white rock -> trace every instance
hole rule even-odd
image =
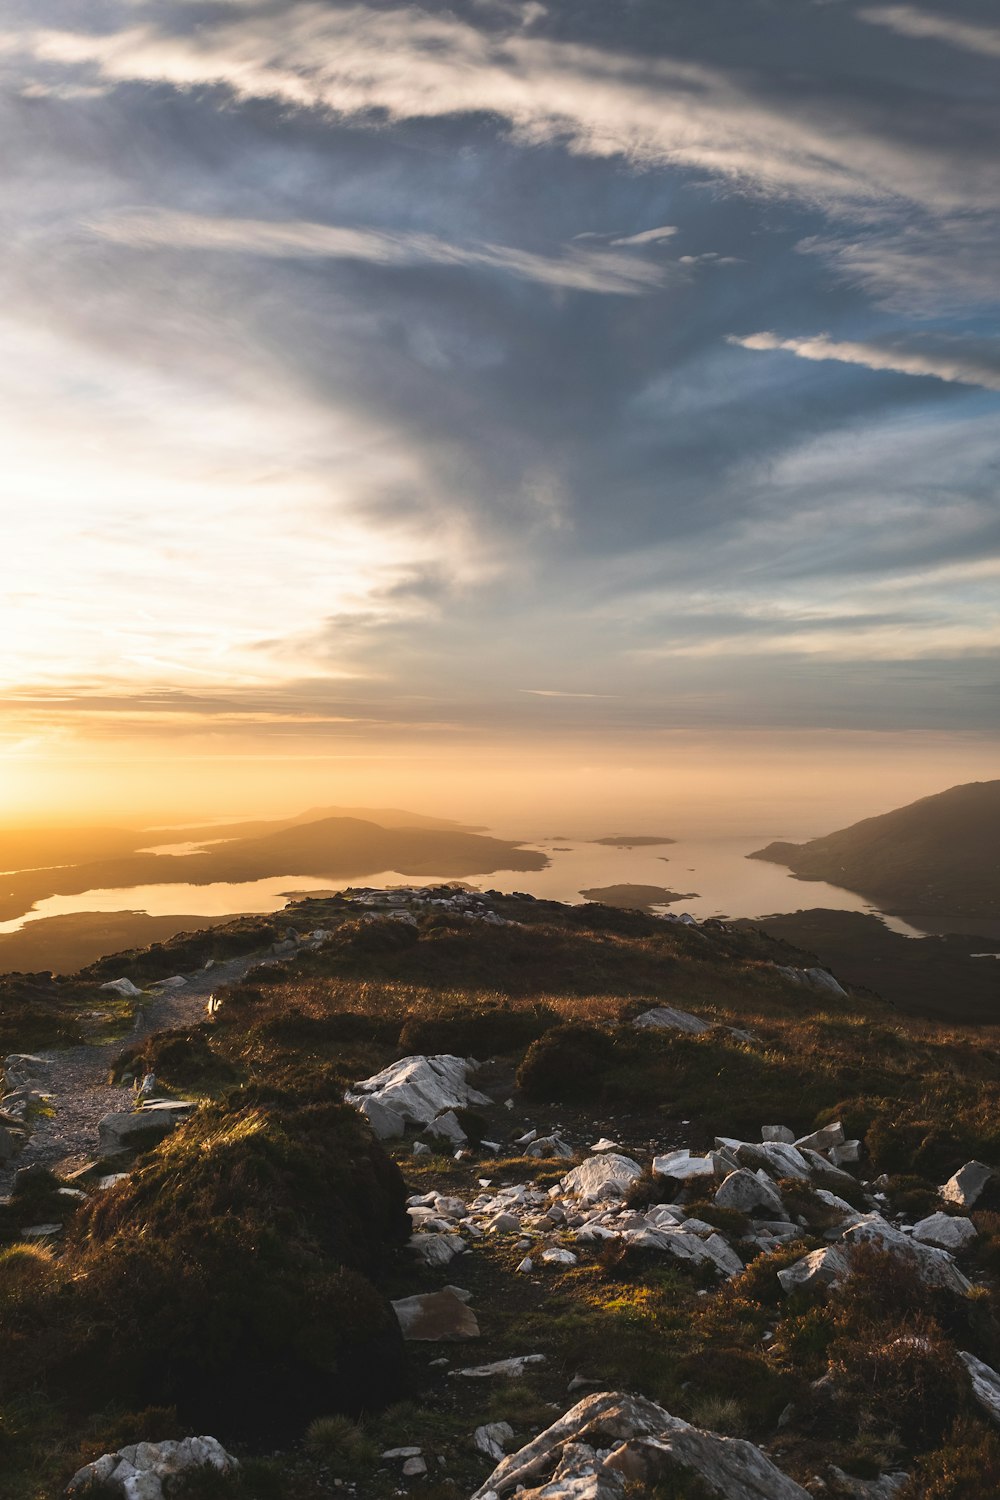
[[[844,1278],[850,1272],[846,1256],[836,1245],[812,1252],[793,1264],[778,1271],[777,1277],[786,1294],[799,1289],[809,1289],[820,1286],[828,1286]]]
[[[534,1263],[530,1257],[525,1257],[520,1262],[515,1269],[517,1273],[526,1274],[532,1271],[534,1267]]]
[[[407,1246],[427,1266],[443,1266],[449,1264],[453,1257],[464,1250],[464,1243],[460,1236],[437,1233],[419,1233],[411,1236]]]
[[[126,977],[104,983],[99,986],[100,991],[113,992],[124,998],[131,998],[141,995],[142,990]]]
[[[630,1184],[644,1174],[640,1164],[629,1157],[615,1153],[608,1153],[590,1157],[563,1177],[559,1185],[560,1191],[566,1195],[585,1198],[595,1198],[602,1192],[613,1191],[620,1196],[624,1196]]]
[[[405,1121],[402,1115],[382,1102],[377,1097],[365,1097],[358,1102],[357,1107],[367,1118],[374,1134],[378,1140],[390,1140],[402,1137],[405,1132]]]
[[[923,1219],[913,1226],[912,1235],[915,1240],[955,1253],[961,1250],[977,1236],[977,1230],[971,1220],[965,1217],[953,1216],[938,1211]]]
[[[461,1369],[449,1372],[450,1376],[475,1379],[498,1377],[509,1378],[521,1378],[528,1368],[546,1362],[544,1354],[534,1354],[503,1359],[489,1364]]]
[[[590,1146],[591,1153],[600,1153],[610,1151],[617,1151],[620,1149],[617,1143],[607,1137],[602,1137]]]
[[[144,1109],[128,1112],[113,1112],[104,1116],[98,1123],[98,1131],[101,1148],[106,1154],[127,1150],[153,1139],[166,1136],[173,1130],[177,1121],[174,1112],[169,1110]]]
[[[761,1136],[763,1142],[777,1142],[787,1144],[793,1144],[795,1140],[794,1133],[785,1125],[766,1125],[762,1127]]]
[[[970,1375],[974,1397],[980,1406],[995,1422],[1000,1423],[1000,1375],[992,1368],[968,1352],[959,1351],[959,1357],[965,1365]]]
[[[690,1013],[667,1006],[660,1006],[643,1013],[632,1022],[633,1026],[641,1029],[674,1030],[693,1035],[700,1034],[711,1030],[711,1024]]]
[[[526,1446],[502,1460],[471,1500],[505,1500],[522,1490],[526,1500],[618,1500],[629,1484],[641,1492],[692,1471],[719,1500],[806,1500],[807,1492],[781,1472],[754,1444],[697,1429],[644,1398],[606,1391],[585,1398]]]
[[[847,1248],[860,1243],[873,1243],[883,1249],[913,1261],[925,1284],[944,1287],[960,1295],[965,1295],[971,1288],[971,1283],[958,1268],[948,1252],[917,1241],[901,1232],[876,1213],[871,1213],[845,1232],[842,1243]]]
[[[453,1110],[449,1109],[438,1116],[426,1127],[427,1133],[437,1139],[445,1141],[454,1146],[460,1146],[465,1144],[468,1138],[457,1117]]]
[[[187,986],[187,980],[185,976],[180,975],[176,975],[155,982],[148,987],[153,992],[170,991]]]
[[[376,1095],[381,1102],[401,1115],[408,1124],[423,1128],[445,1111],[492,1103],[488,1098],[470,1087],[469,1076],[476,1068],[474,1061],[447,1054],[430,1056],[416,1055],[399,1060],[371,1077],[358,1083],[345,1098],[356,1105],[365,1095]]]
[[[427,1473],[427,1464],[423,1457],[418,1455],[407,1459],[403,1464],[401,1471],[404,1477],[415,1477],[423,1475]]]
[[[418,1446],[402,1446],[386,1450],[380,1455],[383,1460],[401,1460],[422,1456],[422,1449]]]
[[[991,1168],[977,1161],[972,1161],[966,1164],[941,1187],[940,1194],[945,1200],[965,1209],[973,1207],[983,1190],[994,1174]]]
[[[651,1169],[654,1176],[684,1181],[715,1176],[715,1166],[710,1157],[693,1157],[688,1149],[680,1149],[655,1157]]]
[[[473,1440],[474,1448],[495,1461],[503,1460],[514,1439],[514,1429],[506,1422],[496,1422],[483,1425],[476,1429]]]
[[[832,1147],[828,1153],[831,1162],[837,1167],[856,1163],[860,1160],[861,1140],[849,1140],[840,1145]]]
[[[770,1218],[781,1218],[786,1214],[780,1193],[770,1182],[745,1169],[740,1169],[728,1175],[715,1194],[714,1201],[719,1207],[738,1211],[749,1214],[758,1209],[765,1210]]]
[[[548,1264],[556,1264],[570,1266],[578,1264],[578,1257],[569,1250],[557,1247],[552,1247],[543,1252],[541,1258],[542,1262]]]
[[[794,1143],[798,1149],[803,1150],[807,1148],[814,1151],[826,1151],[834,1147],[842,1146],[846,1138],[842,1124],[838,1121],[827,1125],[801,1138],[797,1139]]]

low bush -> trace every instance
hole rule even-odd
[[[453,1006],[431,1016],[412,1016],[404,1024],[399,1036],[399,1044],[405,1053],[433,1053],[450,1052],[479,1058],[521,1052],[559,1022],[560,1016],[551,1006],[540,1004],[522,1007],[487,1003],[481,1007],[475,1005]]]
[[[961,1418],[953,1425],[941,1449],[918,1461],[909,1480],[897,1493],[897,1500],[994,1500],[1000,1492],[1000,1434],[983,1422],[969,1418]]]
[[[614,1064],[614,1039],[610,1033],[597,1027],[576,1023],[569,1023],[551,1028],[530,1046],[518,1070],[517,1083],[529,1099],[565,1102],[587,1099],[600,1092],[600,1086]]]

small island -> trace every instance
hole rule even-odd
[[[580,894],[589,900],[625,909],[635,909],[649,912],[655,906],[671,904],[678,901],[697,898],[699,892],[679,893],[654,885],[623,883],[605,887],[580,890]]]
[[[674,844],[676,840],[668,837],[649,835],[637,835],[633,836],[617,835],[599,838],[591,841],[596,844],[609,847],[628,848],[646,846],[657,846]]]

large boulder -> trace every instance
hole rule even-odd
[[[469,1077],[477,1065],[471,1060],[448,1054],[430,1056],[418,1055],[404,1058],[357,1084],[346,1096],[347,1102],[362,1108],[365,1098],[373,1098],[412,1126],[425,1127],[445,1112],[475,1105],[489,1105],[491,1100],[471,1087]]]
[[[778,1469],[754,1444],[695,1428],[646,1399],[612,1391],[588,1396],[518,1452],[503,1459],[470,1500],[507,1500],[516,1493],[524,1500],[622,1500],[630,1488],[650,1488],[693,1471],[708,1493],[722,1500],[806,1500],[807,1492]]]
[[[624,1197],[632,1182],[644,1174],[640,1164],[631,1158],[615,1153],[607,1153],[590,1157],[563,1177],[559,1184],[560,1191],[567,1196],[595,1199],[608,1196]]]

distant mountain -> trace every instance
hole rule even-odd
[[[549,861],[544,854],[514,842],[447,827],[385,827],[359,818],[338,816],[285,824],[243,825],[268,829],[250,836],[232,837],[234,825],[215,827],[212,836],[220,841],[201,851],[159,854],[139,851],[77,863],[63,862],[41,870],[29,869],[0,877],[0,920],[14,919],[48,896],[81,894],[91,890],[179,882],[197,884],[251,881],[276,876],[313,876],[328,879],[360,881],[388,871],[411,877],[463,878],[505,871],[542,870]],[[173,830],[175,835],[193,830]]]
[[[821,880],[859,892],[889,912],[918,921],[921,914],[975,918],[1000,916],[1000,780],[962,785],[803,844],[776,842],[749,856],[787,866],[801,880]]]

